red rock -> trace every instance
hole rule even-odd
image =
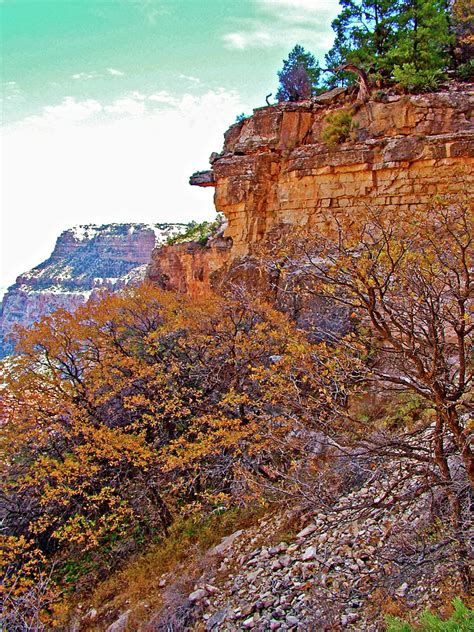
[[[141,224],[114,224],[99,226],[81,226],[64,231],[60,236],[50,258],[32,270],[19,276],[16,282],[7,292],[0,306],[0,358],[11,351],[11,346],[7,340],[15,325],[29,326],[43,316],[61,308],[72,311],[89,299],[104,290],[116,291],[129,284],[140,282],[144,279],[147,265],[154,247],[184,229],[186,225],[160,224],[149,225]]]
[[[351,214],[366,205],[380,208],[388,206],[404,210],[432,204],[434,196],[467,191],[474,178],[474,127],[471,116],[474,100],[472,85],[466,85],[462,90],[411,96],[393,96],[382,102],[372,101],[357,107],[343,91],[332,96],[325,105],[320,98],[300,103],[286,103],[256,109],[251,117],[230,127],[225,134],[223,151],[212,155],[212,170],[193,175],[190,183],[202,186],[215,186],[215,205],[227,218],[224,240],[212,241],[204,248],[191,244],[181,244],[155,250],[148,271],[148,277],[163,287],[193,294],[231,282],[244,281],[255,288],[269,283],[249,258],[255,245],[277,226],[293,224],[314,232],[327,207]],[[335,147],[330,147],[321,140],[327,114],[343,107],[353,107],[354,137]]]

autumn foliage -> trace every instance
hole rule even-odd
[[[6,619],[19,610],[38,628],[54,619],[54,595],[70,586],[78,589],[100,578],[144,543],[166,535],[174,519],[239,507],[279,488],[288,494],[302,471],[305,485],[319,489],[305,442],[313,429],[322,432],[351,457],[372,464],[382,457],[399,464],[402,483],[412,479],[413,498],[437,488],[449,505],[450,537],[456,545],[458,567],[466,588],[470,584],[465,518],[473,481],[472,428],[472,362],[469,354],[472,341],[472,213],[465,204],[441,204],[430,209],[400,213],[367,209],[353,216],[328,212],[313,236],[297,233],[271,241],[262,250],[260,263],[278,292],[303,306],[309,299],[320,296],[342,312],[350,323],[343,334],[299,331],[287,316],[257,295],[235,287],[224,296],[209,295],[194,300],[147,285],[92,301],[72,314],[59,310],[19,336],[18,355],[4,363],[2,399],[2,493],[0,499],[3,557],[3,598]],[[378,391],[412,393],[425,402],[431,411],[407,422],[404,416],[388,432],[353,413],[357,397]],[[396,488],[387,491],[386,504],[398,502]]]
[[[54,565],[54,580],[65,586],[96,576],[135,549],[140,541],[166,532],[175,516],[244,502],[251,489],[245,481],[271,475],[272,461],[290,459],[291,451],[276,453],[271,447],[294,429],[296,423],[315,424],[327,417],[333,397],[337,397],[343,387],[335,387],[336,374],[330,369],[334,361],[325,345],[311,346],[283,314],[243,293],[233,298],[206,297],[197,303],[145,285],[122,295],[108,295],[77,310],[73,315],[62,310],[45,318],[31,330],[22,332],[18,355],[5,368],[6,393],[16,412],[5,423],[1,449],[5,453],[1,509],[6,553],[5,590],[20,594]]]

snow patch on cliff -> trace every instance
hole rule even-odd
[[[0,305],[0,358],[13,350],[8,338],[15,325],[29,326],[44,316],[60,308],[72,311],[92,297],[97,296],[104,291],[118,291],[131,284],[138,284],[144,280],[153,249],[186,229],[188,225],[180,223],[172,224],[159,223],[155,224],[134,223],[130,224],[116,224],[102,225],[89,224],[76,226],[63,232],[58,239],[53,253],[50,258],[17,278],[17,282],[8,289]]]

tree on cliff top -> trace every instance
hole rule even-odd
[[[326,56],[326,62],[329,68],[334,68],[344,63],[351,63],[360,67],[367,71],[377,72],[383,68],[386,56],[396,40],[396,17],[400,9],[400,2],[396,0],[340,0],[342,11],[332,23],[332,27],[336,35],[333,47]]]
[[[326,56],[326,62],[329,68],[334,68],[344,63],[351,63],[365,70],[373,80],[385,82],[394,80],[409,91],[422,91],[435,88],[443,72],[452,62],[454,51],[453,18],[451,4],[441,0],[339,0],[343,10],[332,23],[336,36],[333,47]],[[355,78],[345,73],[339,73],[328,80],[327,84],[330,88],[339,80],[351,81]]]
[[[301,45],[295,45],[287,59],[283,61],[283,68],[278,72],[278,76],[280,84],[277,92],[276,97],[279,102],[287,101],[294,102],[307,99],[317,92],[321,70],[318,62],[312,54],[304,49]]]

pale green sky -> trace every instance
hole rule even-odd
[[[299,42],[321,59],[332,43],[330,23],[339,10],[337,0],[4,0],[0,5],[2,28],[2,272],[0,288],[12,283],[15,277],[49,255],[59,232],[75,224],[134,221],[180,221],[213,216],[212,192],[188,187],[187,179],[194,170],[207,168],[210,151],[221,150],[223,133],[241,111],[250,112],[252,108],[264,104],[265,95],[277,89],[276,73],[291,48]]]

